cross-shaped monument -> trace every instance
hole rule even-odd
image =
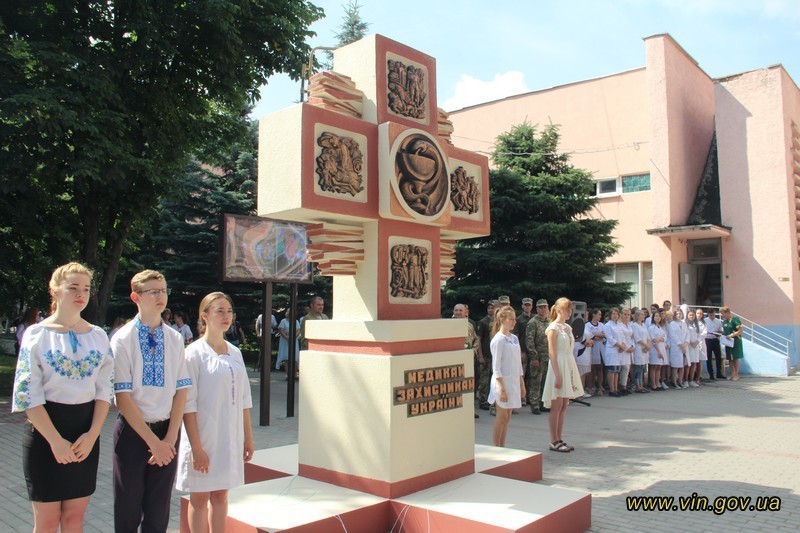
[[[377,34],[334,51],[334,72],[320,73],[311,79],[308,102],[271,114],[260,123],[258,215],[308,223],[309,253],[324,275],[333,275],[333,320],[306,323],[309,350],[300,355],[301,380],[298,446],[258,451],[250,470],[252,483],[231,491],[228,526],[249,530],[329,531],[346,525],[348,531],[396,531],[435,531],[485,530],[484,523],[493,531],[584,530],[590,523],[590,495],[528,483],[542,478],[540,453],[475,446],[473,352],[463,344],[468,329],[466,319],[441,319],[440,282],[452,275],[455,240],[486,235],[490,232],[488,162],[485,156],[457,148],[448,140],[453,127],[437,107],[435,59]],[[296,470],[274,465],[297,453]]]
[[[488,158],[451,145],[446,122],[441,124],[436,102],[435,59],[382,36],[373,36],[334,51],[334,73],[319,73],[311,82],[309,102],[274,114],[261,121],[259,168],[259,215],[309,223],[310,254],[324,273],[333,274],[333,320],[306,324],[309,350],[301,355],[303,390],[300,402],[299,453],[301,475],[392,498],[474,472],[474,444],[472,351],[465,350],[466,320],[441,319],[440,282],[452,274],[454,240],[489,234]]]

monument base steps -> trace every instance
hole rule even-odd
[[[475,445],[475,469],[476,473],[399,498],[389,499],[298,476],[298,445],[258,450],[245,470],[246,485],[230,491],[227,530],[232,533],[248,533],[282,531],[309,533],[336,531],[359,532],[488,532],[583,531],[591,525],[591,494],[534,484],[542,479],[542,458],[541,453],[480,445]],[[183,497],[181,503],[181,533],[188,533],[188,497]]]

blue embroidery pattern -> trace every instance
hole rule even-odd
[[[119,382],[114,384],[114,390],[117,391],[131,391],[132,389],[132,382]]]
[[[13,398],[14,410],[21,411],[27,410],[30,405],[30,349],[22,347],[20,350],[18,361],[15,373],[15,377]]]
[[[186,387],[187,386],[191,386],[192,382],[191,378],[184,378],[186,379],[181,379],[177,380],[176,388]]]
[[[96,350],[90,350],[88,355],[78,360],[74,360],[66,356],[59,350],[49,350],[43,356],[44,360],[61,376],[70,379],[77,380],[91,377],[95,369],[99,366],[103,359],[103,354]]]
[[[163,327],[157,327],[154,333],[150,333],[149,328],[137,322],[140,348],[143,357],[142,382],[142,386],[147,386],[164,387],[164,368],[165,352]]]

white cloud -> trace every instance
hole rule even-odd
[[[503,98],[509,96],[530,91],[524,80],[524,74],[519,71],[510,71],[500,74],[496,74],[492,80],[486,81],[478,79],[466,74],[462,74],[455,87],[455,94],[443,102],[441,106],[448,111],[459,109],[469,106]]]

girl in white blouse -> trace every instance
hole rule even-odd
[[[35,531],[82,531],[83,517],[91,495],[95,491],[99,452],[98,438],[112,400],[113,361],[106,332],[82,319],[80,314],[89,302],[92,272],[80,263],[69,263],[53,271],[49,286],[52,302],[52,315],[44,321],[27,328],[23,337],[15,376],[12,412],[26,412],[27,419],[23,441],[23,469],[33,510]]]
[[[254,450],[249,410],[252,406],[250,386],[244,362],[240,350],[225,340],[224,334],[233,322],[233,310],[231,298],[222,292],[215,292],[206,296],[200,304],[199,315],[204,327],[203,337],[186,348],[186,363],[194,385],[188,395],[184,412],[184,427],[188,439],[181,440],[178,456],[178,469],[176,489],[190,493],[189,526],[192,531],[225,531],[228,490],[244,484],[244,463],[251,460]]]
[[[668,364],[665,348],[666,331],[663,329],[662,316],[658,311],[651,316],[651,323],[648,329],[648,333],[651,339],[651,345],[649,353],[649,373],[651,389],[655,391],[666,389],[666,385],[661,379],[661,370],[663,366]]]
[[[687,312],[686,322],[687,328],[689,335],[688,350],[687,354],[688,364],[688,376],[684,375],[684,384],[690,387],[698,387],[696,378],[700,376],[699,351],[699,347],[700,339],[698,323],[696,319],[695,311],[691,309]]]
[[[666,313],[669,350],[669,354],[670,366],[672,370],[672,380],[671,385],[675,388],[688,388],[683,386],[684,370],[684,366],[688,349],[689,336],[688,329],[683,320],[683,314],[679,307],[673,314],[670,310]]]
[[[600,309],[595,308],[591,311],[590,318],[590,322],[585,325],[585,330],[590,333],[590,338],[595,342],[592,346],[592,375],[594,387],[593,395],[603,396],[603,377],[604,373],[603,360],[605,349],[605,342],[606,338],[604,325],[601,321],[602,313]]]

